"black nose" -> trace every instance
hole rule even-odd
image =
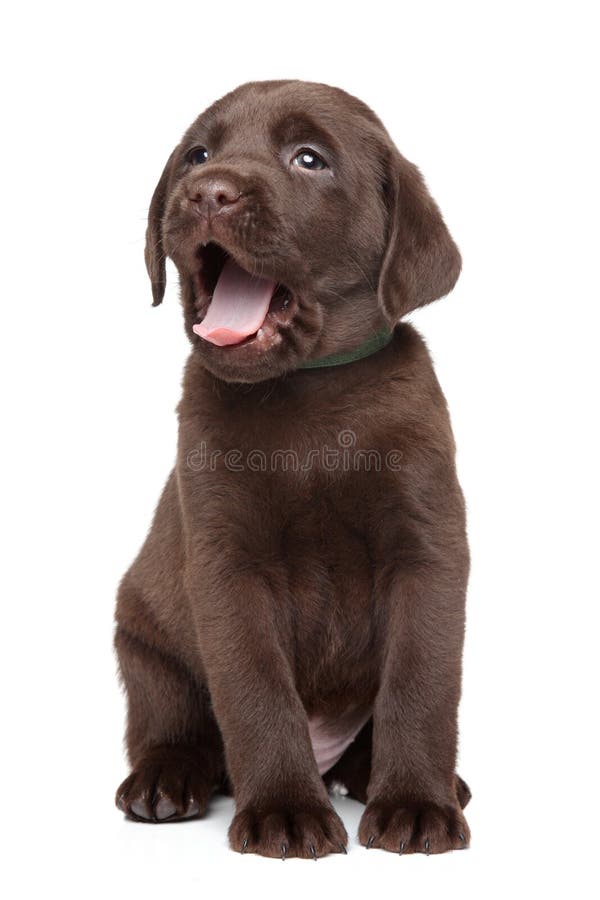
[[[196,192],[191,198],[192,202],[196,205],[202,214],[215,214],[228,211],[237,203],[241,195],[241,191],[231,182],[225,179],[220,178],[218,179],[212,179],[202,182],[198,187]]]

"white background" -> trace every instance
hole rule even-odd
[[[330,2],[165,3],[25,3],[5,9],[0,52],[2,69],[1,308],[3,583],[2,673],[4,878],[7,897],[109,897],[312,896],[486,897],[571,895],[586,898],[598,889],[592,862],[598,845],[598,750],[592,726],[597,713],[597,427],[598,269],[598,46],[592,3]],[[113,792],[127,772],[122,750],[124,704],[117,685],[111,645],[114,588],[144,537],[158,494],[174,458],[180,374],[187,350],[173,275],[163,306],[153,310],[143,263],[143,239],[148,201],[169,152],[191,120],[214,99],[244,80],[295,76],[339,85],[363,98],[380,114],[403,153],[420,165],[464,256],[464,273],[451,296],[412,317],[427,338],[454,418],[460,473],[468,503],[473,565],[469,596],[459,770],[472,786],[472,849],[442,857],[399,857],[360,848],[354,840],[361,807],[348,799],[337,804],[353,838],[348,857],[280,863],[231,853],[225,840],[233,803],[221,798],[205,821],[159,827],[126,823],[113,806]]]

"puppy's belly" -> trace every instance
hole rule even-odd
[[[310,716],[308,720],[310,737],[314,755],[317,763],[319,774],[322,775],[335,765],[369,719],[371,715],[371,710],[354,711],[335,719],[328,718],[324,716]]]

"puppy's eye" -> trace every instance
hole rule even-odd
[[[190,151],[188,155],[188,161],[193,165],[199,165],[205,163],[208,159],[208,151],[203,147],[197,147]]]
[[[304,148],[293,158],[293,164],[305,169],[312,170],[320,170],[328,168],[327,163],[313,150],[308,148]]]

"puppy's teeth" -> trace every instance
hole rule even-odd
[[[264,337],[264,331],[262,327],[258,330],[257,335],[258,339],[263,339]]]

